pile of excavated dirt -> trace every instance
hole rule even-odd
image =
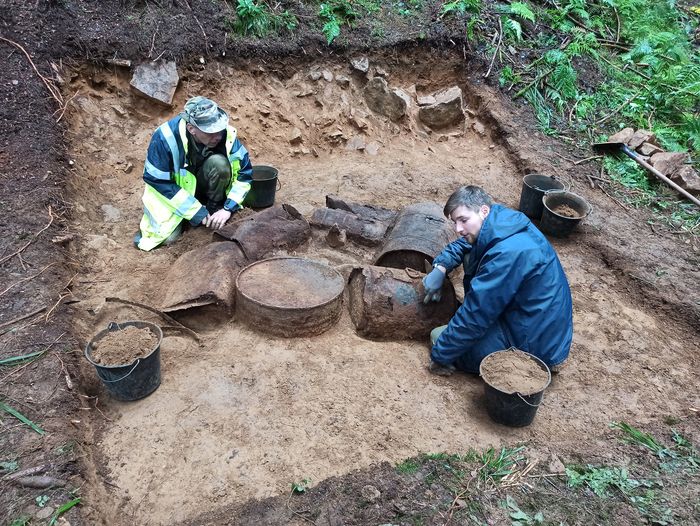
[[[131,364],[137,360],[150,354],[158,343],[158,337],[147,327],[143,328],[128,326],[123,329],[108,332],[101,338],[92,344],[91,357],[95,363],[103,365],[126,365]]]
[[[518,393],[525,395],[529,395],[540,392],[546,387],[550,377],[549,373],[545,370],[526,353],[518,350],[511,350],[495,353],[490,355],[482,361],[480,369],[482,377],[488,384],[502,392],[509,394]]]

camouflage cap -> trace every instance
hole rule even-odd
[[[223,110],[213,101],[199,95],[188,100],[184,107],[183,118],[189,123],[206,133],[214,133],[222,131],[227,128],[228,120],[228,114]]]

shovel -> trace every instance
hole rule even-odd
[[[653,174],[659,179],[695,204],[700,208],[700,200],[682,188],[645,161],[634,151],[629,148],[625,143],[619,142],[606,142],[593,144],[592,147],[595,152],[604,154],[609,153],[617,153],[622,152]]]

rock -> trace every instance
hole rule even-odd
[[[375,486],[371,485],[364,485],[361,490],[361,495],[363,499],[370,503],[374,503],[381,497],[381,493]]]
[[[624,128],[624,129],[608,137],[607,142],[616,142],[623,143],[627,144],[634,134],[634,128]]]
[[[339,228],[337,223],[330,228],[328,233],[326,236],[326,240],[329,246],[333,248],[341,248],[346,244],[347,240],[347,235],[346,230]]]
[[[421,107],[418,114],[419,118],[423,123],[432,128],[441,128],[456,124],[464,120],[464,113],[462,107],[462,94],[461,90],[457,85],[448,89],[439,92],[435,94],[436,103],[428,106]]]
[[[649,157],[655,154],[664,151],[660,147],[652,143],[644,142],[636,149],[640,154]]]
[[[425,96],[421,96],[417,97],[417,102],[419,106],[427,106],[435,104],[437,102],[436,98],[432,95],[429,95]]]
[[[122,214],[120,209],[117,208],[110,204],[105,204],[101,206],[104,217],[104,222],[118,222],[121,218]]]
[[[472,123],[472,128],[479,136],[484,137],[486,136],[486,129],[484,125],[484,124],[477,120]]]
[[[381,146],[377,143],[375,142],[371,142],[366,145],[365,150],[366,153],[373,156],[378,154],[380,147]]]
[[[41,508],[35,513],[35,517],[40,520],[44,520],[49,518],[50,517],[51,517],[54,512],[54,507],[50,506],[46,506],[42,508]]]
[[[362,73],[367,73],[369,69],[369,62],[367,57],[359,57],[361,58],[352,59],[351,64],[354,69]]]
[[[323,70],[322,75],[325,81],[330,82],[332,82],[334,77],[332,73],[328,70]]]
[[[111,107],[114,111],[119,117],[127,117],[128,113],[122,106],[118,105],[112,105]]]
[[[126,174],[131,173],[134,167],[134,166],[131,162],[127,162],[127,163],[124,169],[123,170]]]
[[[638,129],[628,141],[627,143],[631,150],[635,150],[640,147],[643,143],[647,142],[652,144],[656,144],[656,137],[654,133],[650,131],[642,129]]]
[[[346,89],[348,88],[350,84],[350,80],[347,76],[338,75],[335,77],[338,84],[341,88]]]
[[[302,133],[300,129],[296,127],[289,133],[288,140],[290,144],[298,144],[302,142],[303,140]]]
[[[386,78],[388,77],[388,72],[382,68],[381,67],[377,67],[375,70],[376,75],[381,77]]]
[[[318,81],[322,77],[322,73],[320,71],[316,70],[312,71],[311,71],[308,76],[313,81]]]
[[[696,171],[691,166],[685,165],[676,172],[670,177],[671,180],[692,194],[696,195],[700,195],[700,177]]]
[[[351,150],[364,150],[366,147],[366,142],[362,136],[356,135],[349,140],[346,145],[346,149]]]
[[[158,62],[149,62],[139,65],[135,70],[132,78],[130,84],[133,90],[138,94],[146,98],[168,106],[172,106],[172,100],[179,81],[176,64],[174,61],[160,61]]]
[[[687,153],[677,152],[661,152],[654,154],[648,162],[664,175],[669,176],[680,170],[685,164],[689,157]]]
[[[548,464],[548,469],[550,473],[565,473],[565,466],[563,463],[556,455],[552,454],[549,459]]]
[[[408,105],[408,96],[398,90],[391,90],[387,84],[386,80],[381,77],[372,77],[364,88],[365,101],[371,110],[386,116],[392,121],[396,121],[402,118],[406,113]]]

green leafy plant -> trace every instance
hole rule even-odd
[[[31,428],[40,435],[44,435],[45,431],[18,411],[4,403],[5,402],[0,402],[0,409],[15,417],[23,423]]]
[[[666,447],[661,444],[652,436],[624,422],[620,421],[621,422],[613,422],[610,427],[614,429],[619,429],[625,433],[625,441],[629,443],[637,444],[645,447],[661,458],[667,457],[672,455],[672,452]]]
[[[327,44],[331,44],[340,34],[341,25],[352,25],[359,16],[359,14],[347,0],[332,0],[329,2],[321,4],[319,12],[319,16],[323,23],[322,31],[327,40]]]
[[[37,505],[38,506],[43,508],[48,502],[50,499],[50,497],[46,495],[40,495],[36,497],[35,501]]]
[[[18,468],[18,462],[16,461],[0,461],[0,469],[4,474],[12,472],[17,470]]]
[[[237,18],[231,25],[236,33],[243,35],[251,35],[260,38],[265,36],[273,31],[285,30],[291,32],[298,26],[298,22],[295,16],[286,10],[280,13],[273,12],[265,3],[260,0],[237,0],[237,5],[236,10]]]
[[[448,15],[471,13],[478,13],[481,8],[481,0],[452,0],[454,1],[447,2],[443,4],[440,13],[440,19]]]
[[[49,526],[54,526],[61,515],[75,506],[81,502],[81,498],[78,497],[60,506],[54,513],[51,518],[49,522]]]
[[[22,515],[22,516],[15,519],[10,523],[10,526],[25,526],[29,525],[31,521],[31,517],[27,515]]]
[[[505,501],[500,502],[501,507],[508,510],[510,518],[512,519],[511,526],[536,526],[545,524],[544,520],[544,516],[542,512],[538,512],[533,516],[532,516],[520,509],[520,508],[516,502],[512,497],[507,496]]]
[[[418,471],[419,467],[420,467],[419,463],[412,459],[407,459],[400,463],[396,465],[396,469],[398,473],[407,474],[412,474]]]
[[[297,494],[301,493],[305,493],[310,486],[311,480],[305,477],[302,481],[298,482],[291,482],[291,489],[292,493],[296,493]]]
[[[484,481],[492,481],[496,482],[512,472],[517,463],[525,459],[521,454],[525,446],[520,446],[513,448],[508,448],[504,447],[499,450],[493,448],[489,448],[480,455],[479,460],[482,464],[479,470],[479,477]]]

